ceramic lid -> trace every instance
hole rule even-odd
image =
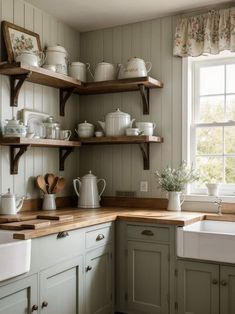
[[[96,176],[92,174],[92,172],[90,169],[89,173],[83,176],[82,179],[96,179]]]
[[[144,60],[140,58],[134,57],[133,57],[129,59],[128,62],[133,62],[131,61],[138,62],[144,62]]]
[[[85,67],[87,65],[81,62],[77,61],[75,62],[71,62],[70,66],[81,66]]]
[[[6,120],[7,122],[7,126],[19,126],[20,124],[18,119],[17,121],[15,117],[14,116],[12,120]]]
[[[118,107],[115,112],[108,113],[106,116],[106,118],[110,118],[123,117],[129,117],[131,116],[127,113],[122,112]]]
[[[55,52],[58,52],[67,54],[67,53],[66,49],[62,46],[58,45],[54,46],[51,46],[47,47],[46,51],[48,51],[53,52],[51,51]]]
[[[10,188],[8,188],[8,192],[6,194],[2,195],[2,198],[13,198],[16,196],[10,192]]]
[[[90,123],[89,124],[86,120],[82,123],[78,124],[78,127],[81,128],[88,128],[92,127],[93,129],[94,125]]]
[[[48,117],[44,123],[45,125],[50,126],[59,126],[59,123],[54,119],[55,118],[51,116],[49,117]]]
[[[103,61],[103,62],[98,63],[97,66],[100,65],[106,65],[111,66],[109,65],[114,66],[113,64]]]

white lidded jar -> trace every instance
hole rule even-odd
[[[108,113],[105,118],[105,122],[99,121],[98,122],[103,129],[105,133],[106,136],[121,136],[125,135],[125,130],[128,128],[132,127],[132,125],[135,119],[130,120],[132,119],[131,118],[130,114],[122,112],[119,108],[114,112]]]
[[[27,127],[21,122],[18,121],[20,120],[16,120],[14,116],[12,120],[7,120],[6,119],[7,123],[4,128],[4,132],[3,136],[6,137],[26,137],[27,131]]]
[[[74,78],[83,82],[86,82],[87,80],[87,70],[91,69],[90,68],[90,64],[88,63],[85,64],[81,62],[71,62],[69,65],[69,76],[73,77]]]
[[[136,125],[138,129],[139,127],[139,131],[140,131],[142,135],[148,136],[152,136],[155,128],[156,128],[156,124],[152,122],[136,122]]]
[[[92,137],[94,134],[94,125],[90,123],[85,120],[83,123],[78,124],[78,129],[76,130],[75,128],[75,131],[78,135],[80,138],[85,138]]]
[[[56,72],[59,73],[66,75],[68,74],[68,54],[65,48],[59,45],[55,46],[51,46],[47,47],[46,52],[45,65],[55,65],[56,67]]]

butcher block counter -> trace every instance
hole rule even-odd
[[[94,225],[118,220],[122,220],[155,224],[163,224],[183,226],[202,220],[206,218],[206,214],[199,212],[170,212],[165,210],[125,208],[104,207],[97,209],[85,209],[69,208],[52,211],[29,211],[20,213],[17,215],[0,215],[0,229],[15,230],[14,237],[16,239],[29,239],[36,238],[56,233],[90,226]]]

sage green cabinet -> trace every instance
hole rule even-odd
[[[82,257],[75,257],[75,258],[60,264],[54,266],[40,273],[40,313],[51,314],[55,313],[58,314],[79,314],[83,313],[83,261]]]
[[[113,289],[112,280],[113,276],[112,255],[112,249],[110,245],[106,245],[90,251],[86,254],[85,281],[85,314],[107,314],[112,313],[112,307]]]
[[[128,312],[133,313],[164,314],[168,313],[169,283],[169,263],[168,258],[169,250],[168,246],[155,243],[151,243],[136,241],[128,241]]]
[[[235,267],[229,266],[221,266],[220,271],[220,314],[234,314],[235,312]]]
[[[39,313],[38,309],[39,307],[37,301],[37,275],[32,275],[32,276],[1,286],[0,291],[0,314],[20,314]]]
[[[219,266],[214,264],[185,261],[182,260],[178,262],[178,287],[177,291],[178,295],[178,313],[183,314],[219,314]]]

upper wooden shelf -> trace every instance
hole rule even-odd
[[[11,76],[20,76],[25,74],[27,75],[26,80],[30,82],[39,84],[56,88],[76,88],[81,86],[81,82],[69,76],[58,73],[53,72],[49,70],[39,67],[35,67],[26,65],[21,63],[12,63],[12,64],[5,62],[0,62],[0,74]]]
[[[78,141],[53,140],[51,139],[34,139],[15,137],[4,137],[0,139],[0,145],[5,146],[9,146],[10,152],[10,174],[18,174],[18,167],[19,161],[22,155],[26,152],[29,147],[44,147],[59,148],[59,169],[63,172],[66,158],[68,157],[75,147],[81,146],[81,143]]]
[[[102,145],[111,144],[109,145],[116,144],[132,144],[151,143],[161,143],[163,142],[163,138],[156,136],[121,136],[119,137],[96,137],[86,138],[80,139],[82,145],[92,145],[98,144]]]
[[[133,91],[139,91],[139,86],[141,85],[145,87],[146,88],[160,88],[164,87],[162,82],[151,77],[147,76],[148,77],[141,77],[125,79],[107,81],[95,82],[84,83],[76,89],[76,93],[83,95],[101,94],[110,93],[124,92]]]

